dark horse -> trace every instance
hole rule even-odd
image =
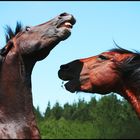
[[[44,59],[57,44],[61,41],[66,39],[70,36],[72,27],[75,23],[75,19],[71,14],[63,13],[58,16],[47,22],[36,26],[23,28],[18,22],[15,31],[8,27],[7,32],[6,38],[7,42],[6,46],[0,50],[0,139],[39,139],[40,137],[39,131],[35,120],[35,116],[33,110],[32,96],[31,81],[31,74],[34,66],[37,61]]]
[[[58,73],[59,77],[63,80],[68,81],[65,85],[66,89],[71,92],[80,91],[92,93],[98,93],[103,95],[107,94],[111,92],[114,92],[119,94],[125,98],[130,102],[137,114],[140,119],[140,55],[137,51],[133,52],[122,48],[118,46],[118,47],[111,50],[107,52],[104,52],[98,55],[83,59],[76,60],[67,64],[63,65],[62,64]]]

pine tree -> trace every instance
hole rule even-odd
[[[56,103],[52,109],[51,112],[51,117],[56,118],[54,119],[59,120],[61,118],[63,111],[62,107],[60,106],[58,102],[56,102]]]
[[[38,122],[43,120],[43,117],[40,111],[39,107],[38,105],[36,109],[34,106],[34,111],[36,118]]]
[[[44,118],[46,119],[50,118],[51,114],[51,105],[49,100],[47,106],[47,107],[44,114]]]

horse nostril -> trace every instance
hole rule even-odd
[[[61,14],[59,15],[61,16],[65,16],[69,15],[65,12]]]
[[[62,70],[68,70],[69,69],[69,65],[67,64],[65,65],[61,65],[60,68]]]

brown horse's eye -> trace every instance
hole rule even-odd
[[[28,31],[30,31],[30,27],[28,26],[26,26],[25,30]]]
[[[107,57],[103,55],[99,55],[98,58],[101,60],[108,60],[108,57]]]

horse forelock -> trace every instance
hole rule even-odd
[[[8,41],[12,39],[14,37],[21,31],[22,31],[23,27],[21,23],[22,22],[17,22],[16,27],[14,32],[11,27],[7,25],[6,24],[5,31],[6,31],[5,35],[6,39],[6,43],[8,43]]]
[[[22,26],[21,22],[17,22],[16,27],[14,32],[11,27],[7,25],[6,25],[5,29],[6,33],[5,31],[6,45],[1,49],[0,50],[0,63],[1,65],[2,58],[5,53],[6,55],[7,50],[6,47],[12,38],[16,36],[17,34],[23,30],[23,26]]]

